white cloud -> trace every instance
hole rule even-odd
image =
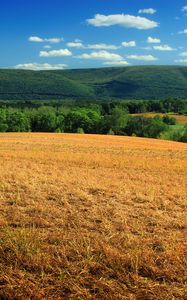
[[[103,50],[96,52],[89,53],[91,54],[85,53],[84,53],[78,56],[76,56],[77,58],[86,59],[95,59],[100,60],[115,61],[119,61],[123,60],[123,57],[121,55],[113,53]]]
[[[40,43],[44,42],[53,43],[59,43],[65,39],[61,38],[43,38],[36,36],[31,36],[27,39],[31,42],[35,42]]]
[[[187,11],[187,6],[184,6],[184,8],[183,6],[181,10],[183,11]]]
[[[69,47],[75,48],[94,49],[98,50],[99,49],[116,50],[120,48],[120,46],[113,45],[109,44],[102,43],[96,44],[92,44],[84,45],[81,41],[77,40],[73,41],[75,42],[70,42],[66,44]]]
[[[51,46],[49,45],[44,45],[43,48],[47,49],[51,49]]]
[[[159,59],[151,55],[128,55],[127,58],[130,59],[136,60],[149,61],[155,61]]]
[[[116,66],[125,66],[130,64],[125,60],[120,60],[122,61],[109,61],[102,63],[105,65],[110,65],[113,66],[111,65]]]
[[[183,57],[187,56],[187,52],[182,52],[178,55],[180,56],[184,56]]]
[[[187,34],[187,29],[185,29],[183,30],[178,32],[178,34]]]
[[[187,63],[187,59],[177,59],[179,60],[175,60],[175,62],[180,63]]]
[[[50,57],[65,56],[71,56],[72,54],[72,52],[67,49],[61,49],[57,50],[43,51],[42,52],[41,50],[39,56],[42,57]]]
[[[16,69],[33,70],[33,71],[46,70],[61,70],[66,68],[68,66],[64,64],[50,64],[46,63],[42,64],[36,63],[27,63],[25,64],[19,64],[14,67]]]
[[[136,47],[136,42],[134,41],[130,41],[128,42],[122,42],[122,46],[127,47]]]
[[[158,27],[159,24],[157,22],[138,16],[128,15],[122,14],[108,15],[96,14],[94,18],[90,19],[87,20],[88,24],[98,27],[104,26],[106,27],[110,26],[117,25],[129,28],[133,28],[145,30],[145,29],[149,29],[153,28]]]
[[[158,46],[153,46],[154,50],[163,51],[172,51],[177,50],[173,48],[168,45],[156,45]]]
[[[138,13],[143,14],[151,14],[151,15],[156,13],[158,11],[152,8],[147,8],[149,9],[140,9],[138,12]]]
[[[152,50],[152,47],[148,46],[146,47],[141,47],[142,50],[147,50],[148,51]]]
[[[31,42],[37,42],[40,43],[45,41],[41,38],[37,36],[31,36],[27,39]]]
[[[54,43],[61,43],[59,42],[63,41],[65,40],[63,38],[48,38],[44,39],[45,42]]]
[[[114,50],[118,49],[121,47],[114,45],[107,44],[103,43],[99,43],[101,44],[88,44],[87,48],[90,49],[106,49],[110,50],[108,49]]]
[[[71,48],[85,48],[82,42],[75,41],[73,42],[68,42],[66,45]]]
[[[153,38],[149,36],[147,39],[147,43],[148,43],[152,44],[153,42],[153,44],[158,43],[160,43],[162,41],[158,38]]]

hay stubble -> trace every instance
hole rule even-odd
[[[186,233],[187,228],[186,213],[187,146],[181,143],[137,138],[106,136],[66,134],[20,134],[0,134],[0,279],[0,297],[23,299],[162,299],[186,299],[187,268]]]

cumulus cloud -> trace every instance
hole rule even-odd
[[[155,61],[159,59],[151,55],[128,55],[127,58],[130,59],[134,60],[147,61]]]
[[[174,61],[177,63],[187,63],[187,58],[185,59],[180,59]]]
[[[35,71],[44,70],[61,70],[66,68],[68,66],[64,64],[50,64],[46,63],[42,64],[36,63],[26,63],[24,64],[19,64],[14,67],[16,69],[31,70]]]
[[[147,39],[147,43],[152,44],[159,43],[162,41],[158,38],[153,38],[149,36]]]
[[[130,41],[128,42],[122,42],[122,46],[127,47],[136,47],[136,42],[134,41]]]
[[[82,42],[78,41],[73,41],[75,42],[68,42],[66,45],[71,48],[85,48]]]
[[[93,59],[100,60],[115,61],[119,61],[123,60],[123,57],[121,55],[113,53],[103,50],[101,51],[100,51],[89,53],[84,53],[78,56],[76,56],[77,58],[86,59]]]
[[[120,60],[122,61],[108,61],[103,63],[104,65],[117,66],[126,66],[130,64],[125,60]]]
[[[72,52],[67,49],[60,49],[58,50],[42,51],[40,51],[39,56],[42,57],[51,57],[66,56],[71,56],[72,54]]]
[[[115,50],[120,48],[120,46],[119,46],[108,44],[103,43],[93,44],[84,45],[81,41],[73,41],[75,42],[70,42],[66,44],[69,47],[76,48],[93,49],[97,49],[95,50],[100,49],[111,50]]]
[[[98,43],[100,44],[88,44],[87,48],[92,49],[102,49],[115,50],[120,48],[119,46],[102,43]]]
[[[65,39],[62,38],[55,38],[57,37],[53,38],[43,38],[36,36],[31,36],[27,39],[31,42],[42,43],[42,42],[55,43],[59,43]]]
[[[140,14],[151,14],[151,15],[156,13],[158,11],[152,8],[147,8],[149,9],[141,9],[137,12]]]
[[[116,25],[129,28],[135,28],[137,29],[144,30],[153,28],[158,27],[159,24],[156,22],[143,17],[130,15],[123,14],[107,15],[97,14],[93,17],[95,18],[89,19],[87,20],[88,24],[92,25],[96,27],[100,27],[102,26],[107,27],[111,26]]]
[[[41,38],[37,36],[31,36],[27,39],[31,42],[37,42],[40,43],[45,41]]]
[[[163,51],[172,51],[177,50],[173,48],[168,45],[156,45],[158,46],[153,46],[154,50]]]
[[[44,45],[43,48],[46,49],[51,49],[51,46],[49,45]]]
[[[46,37],[45,42],[54,43],[61,43],[59,42],[63,41],[65,40],[63,38],[47,38]]]
[[[178,54],[180,55],[178,56],[183,56],[183,57],[187,56],[187,52],[182,52]]]
[[[148,51],[152,50],[152,47],[148,46],[146,47],[141,47],[142,50],[147,50]]]
[[[185,29],[183,30],[178,32],[178,34],[187,34],[187,29]]]
[[[187,6],[183,6],[181,10],[183,11],[187,11]]]

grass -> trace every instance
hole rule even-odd
[[[161,133],[160,138],[163,139],[168,140],[179,141],[184,134],[185,130],[185,125],[184,125],[180,123],[175,125],[170,125],[168,130],[164,131],[166,132]]]
[[[0,260],[0,299],[107,299],[158,300],[185,299],[187,291],[186,212],[187,205],[186,198],[187,144],[165,141],[128,137],[62,134],[5,133],[0,135]]]

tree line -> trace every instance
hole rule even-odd
[[[110,114],[115,107],[120,107],[126,110],[130,114],[144,113],[148,112],[165,113],[169,113],[171,112],[176,114],[187,115],[187,100],[179,98],[173,98],[171,97],[164,100],[118,100],[96,101],[90,100],[92,101],[86,100],[78,101],[73,99],[63,100],[52,100],[54,101],[49,100],[45,101],[41,100],[40,101],[36,100],[37,101],[31,100],[15,100],[17,101],[9,100],[0,100],[0,108],[18,108],[22,109],[29,108],[29,109],[34,108],[39,108],[42,106],[46,106],[53,107],[57,109],[63,107],[69,108],[86,107],[93,107],[97,106],[100,111],[104,114]]]
[[[50,106],[45,105],[38,107],[27,106],[21,107],[4,107],[0,108],[0,132],[59,132],[76,133],[99,134],[109,134],[135,136],[151,138],[160,138],[164,132],[168,131],[170,127],[176,125],[176,119],[167,115],[163,117],[157,116],[153,118],[146,118],[142,116],[132,116],[130,115],[125,103],[119,103],[105,104],[89,103],[89,105],[83,105],[81,106],[74,103],[66,105],[54,105]],[[184,127],[175,138],[170,138],[180,141],[187,142],[187,127]]]

